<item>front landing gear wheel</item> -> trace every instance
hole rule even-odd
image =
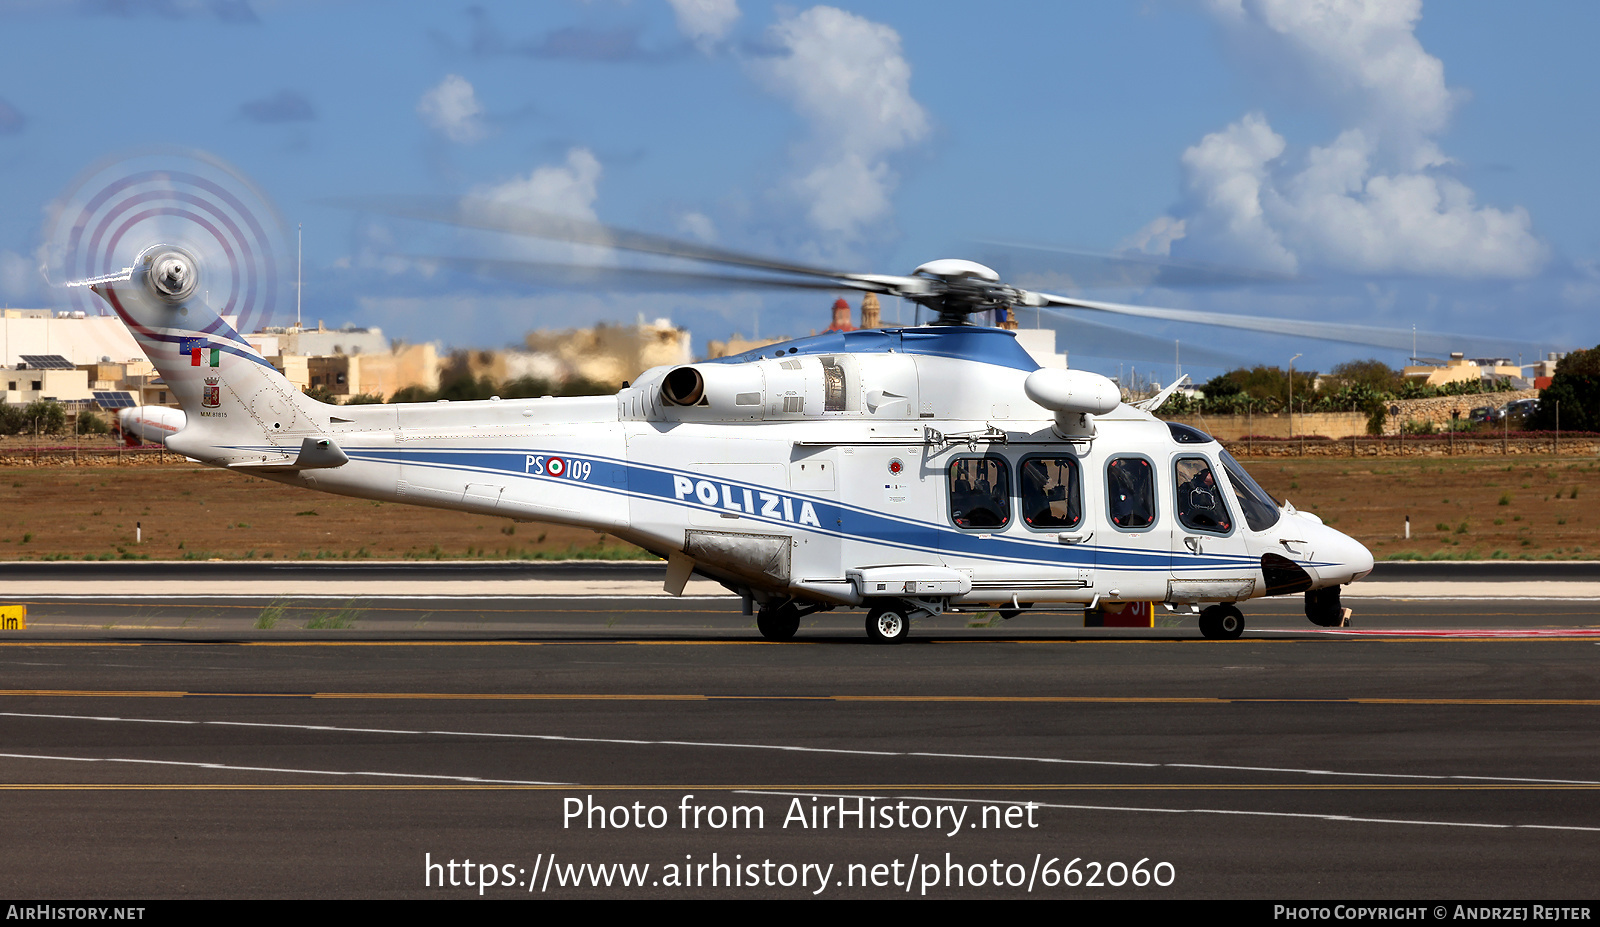
[[[1202,611],[1199,620],[1199,628],[1206,639],[1219,639],[1228,640],[1237,639],[1242,635],[1244,628],[1244,620],[1241,612],[1231,604],[1220,604],[1209,607]]]
[[[871,609],[866,620],[866,632],[874,644],[896,644],[905,640],[909,631],[910,622],[905,610],[894,605],[879,605]]]
[[[798,629],[800,621],[799,610],[791,604],[772,608],[763,608],[757,613],[757,629],[765,639],[775,641],[787,641],[794,637]]]

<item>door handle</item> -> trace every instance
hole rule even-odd
[[[1185,545],[1192,553],[1197,554],[1203,553],[1201,546],[1201,538],[1192,536],[1186,536],[1183,540]]]
[[[1094,532],[1090,531],[1085,534],[1078,535],[1058,534],[1058,543],[1063,544],[1080,544],[1088,542],[1094,536]]]

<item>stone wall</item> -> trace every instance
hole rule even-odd
[[[1367,436],[1367,414],[1358,412],[1297,413],[1293,416],[1292,429],[1288,413],[1260,413],[1241,415],[1193,415],[1162,417],[1198,428],[1225,442],[1250,436],[1286,438],[1304,435],[1338,439]],[[1499,407],[1513,400],[1539,397],[1537,388],[1522,391],[1473,394],[1390,401],[1389,408],[1399,408],[1385,418],[1385,435],[1398,435],[1406,423],[1432,423],[1436,430],[1443,431],[1452,420],[1452,413],[1459,411],[1459,421],[1466,421],[1471,409],[1481,406]]]
[[[1254,439],[1222,440],[1226,449],[1239,458],[1326,457],[1490,457],[1494,456],[1593,457],[1600,456],[1600,437],[1588,433],[1560,438],[1543,432],[1534,436],[1495,436],[1486,433],[1477,435],[1417,435],[1355,436],[1335,440],[1307,437],[1292,439]]]
[[[1250,435],[1285,439],[1291,436],[1289,415],[1285,414],[1256,413],[1249,415],[1210,415],[1160,416],[1168,420],[1193,426],[1225,442]],[[1367,416],[1363,413],[1296,413],[1293,418],[1293,435],[1304,434],[1335,438],[1366,434]]]

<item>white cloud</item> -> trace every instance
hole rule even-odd
[[[499,207],[560,215],[590,222],[599,221],[594,206],[598,196],[598,182],[603,172],[602,164],[588,148],[574,147],[569,150],[563,163],[538,167],[528,174],[494,186],[473,190],[474,198],[489,204],[486,208],[491,214]],[[501,245],[509,248],[513,257],[581,264],[609,263],[616,257],[609,248],[547,241],[539,239],[502,236]]]
[[[697,211],[687,213],[680,217],[678,224],[680,232],[700,241],[708,243],[713,242],[717,239],[717,231],[714,223],[709,216]]]
[[[751,61],[751,69],[774,92],[787,99],[810,124],[812,135],[804,150],[816,152],[816,161],[794,180],[792,192],[808,205],[809,220],[821,231],[853,239],[859,237],[864,226],[888,218],[889,199],[898,178],[888,164],[889,156],[924,138],[928,132],[927,114],[910,93],[910,66],[902,54],[898,32],[889,27],[831,7],[817,6],[779,21],[769,32],[769,41],[783,53]]]
[[[1316,0],[1211,0],[1214,13],[1241,36],[1262,44],[1261,55],[1290,61],[1313,79],[1350,124],[1329,145],[1294,152],[1261,113],[1251,113],[1186,150],[1182,158],[1185,200],[1176,215],[1159,217],[1132,238],[1141,250],[1294,271],[1307,264],[1360,273],[1398,273],[1469,277],[1533,275],[1548,261],[1548,248],[1533,234],[1531,217],[1521,206],[1505,210],[1476,204],[1472,189],[1436,169],[1449,162],[1433,140],[1446,126],[1457,96],[1445,86],[1442,62],[1424,51],[1413,32],[1421,11],[1419,0]]]
[[[1384,138],[1401,160],[1399,166],[1410,171],[1436,165],[1446,160],[1430,139],[1444,130],[1459,96],[1445,85],[1443,62],[1425,51],[1413,32],[1421,14],[1421,0],[1212,0],[1213,14],[1247,43],[1303,72],[1325,96],[1371,136]]]
[[[441,83],[424,93],[417,104],[417,112],[428,126],[442,133],[446,138],[459,143],[471,143],[482,139],[487,133],[482,117],[484,110],[471,83],[459,75],[452,74],[446,76]]]
[[[475,196],[501,205],[552,213],[593,221],[598,220],[593,206],[598,194],[597,184],[602,172],[602,166],[592,152],[585,148],[575,147],[569,150],[564,164],[540,166],[524,177],[519,177],[498,185],[477,190]]]
[[[673,10],[679,30],[703,50],[707,50],[727,35],[741,15],[736,0],[668,0]]]

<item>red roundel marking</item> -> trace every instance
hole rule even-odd
[[[558,457],[551,457],[546,465],[546,470],[550,475],[559,477],[565,474],[567,465],[563,459]]]
[[[896,458],[890,461],[888,465],[889,472],[893,475],[898,475],[902,473],[904,469],[904,464],[900,459]]]

